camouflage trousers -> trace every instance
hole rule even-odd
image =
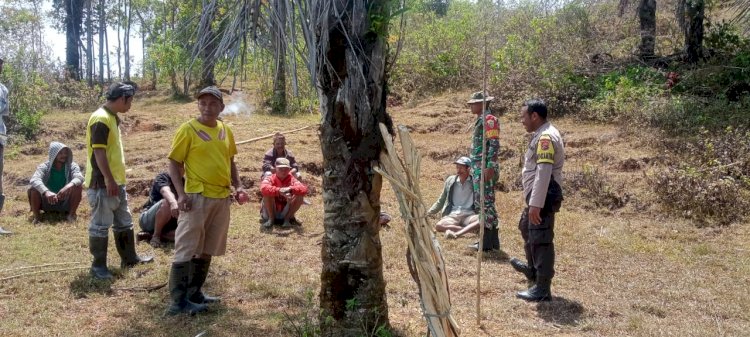
[[[494,191],[495,180],[484,182],[484,198],[485,224],[485,228],[492,229],[498,228],[498,216],[495,205],[495,189]],[[478,167],[472,167],[472,178],[474,193],[473,192],[474,200],[474,207],[477,213],[481,213],[480,202],[481,202],[480,197],[481,169]]]

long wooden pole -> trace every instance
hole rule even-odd
[[[484,42],[484,55],[483,78],[483,93],[482,111],[479,117],[482,129],[482,145],[480,173],[480,224],[477,257],[477,276],[476,299],[477,325],[481,326],[481,264],[483,257],[483,240],[484,236],[486,219],[485,200],[485,174],[484,174],[486,163],[485,147],[486,139],[485,137],[486,133],[484,129],[484,115],[487,108],[487,100],[486,102],[487,90],[487,38],[485,33]]]
[[[266,135],[238,142],[236,142],[236,145],[239,145],[247,143],[253,142],[264,139],[270,138],[277,134],[278,133],[286,134],[295,132],[310,128],[311,127],[315,125],[309,125],[307,126],[291,130],[285,131],[276,132],[271,134]]]

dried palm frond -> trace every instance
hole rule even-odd
[[[385,143],[385,148],[380,157],[380,166],[374,169],[391,183],[400,205],[400,210],[402,217],[405,221],[405,232],[407,236],[408,249],[407,253],[409,268],[418,287],[423,312],[431,336],[439,337],[458,336],[459,332],[458,326],[451,314],[451,304],[445,265],[440,246],[426,217],[426,208],[422,200],[419,184],[419,174],[421,155],[413,143],[406,127],[400,125],[397,130],[403,153],[403,160],[398,157],[392,140],[386,126],[380,122],[379,126]]]

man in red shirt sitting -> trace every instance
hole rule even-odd
[[[261,184],[261,191],[263,198],[263,202],[261,210],[261,217],[263,221],[263,229],[270,229],[276,220],[283,221],[283,226],[288,227],[292,225],[301,225],[294,217],[294,216],[304,202],[304,197],[307,193],[307,187],[298,180],[290,173],[291,167],[289,160],[285,158],[277,158],[275,162],[275,173],[264,178]]]

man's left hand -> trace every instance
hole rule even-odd
[[[528,215],[529,223],[533,225],[538,225],[542,223],[542,220],[540,214],[541,208],[532,206],[530,206],[529,209]]]

